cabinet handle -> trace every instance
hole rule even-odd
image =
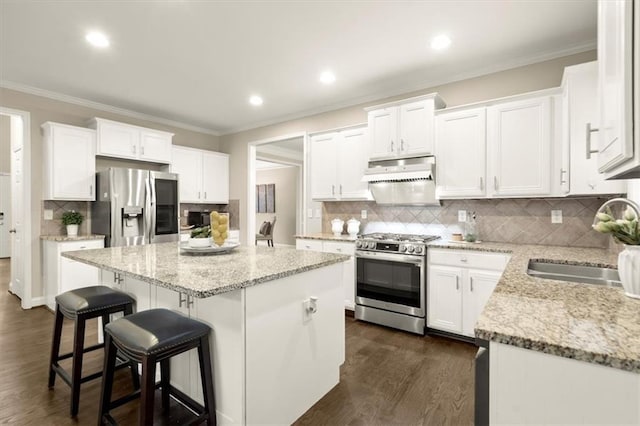
[[[401,139],[401,145],[400,150],[403,151],[404,151],[404,141],[405,140]]]
[[[339,187],[339,194],[342,195],[342,184],[340,184]]]
[[[473,283],[473,279],[472,277],[468,277],[470,278],[470,291],[473,292],[474,290]]]
[[[145,153],[144,149],[144,145],[142,145],[141,148],[141,155],[144,155]]]
[[[468,259],[464,257],[460,259],[461,262],[465,263],[469,260]]]
[[[134,145],[132,146],[133,152],[135,155],[137,151],[136,145]]]
[[[332,185],[332,195],[335,195],[335,185]]]
[[[198,192],[197,195],[198,193],[197,198],[200,199],[201,198],[200,195],[202,193]]]
[[[459,290],[459,276],[456,276],[456,290]]]
[[[494,190],[498,191],[498,181],[497,176],[494,176]]]
[[[560,171],[560,184],[562,185],[566,183],[566,180],[564,178],[564,174],[568,172],[567,171],[561,168]]]
[[[391,140],[391,152],[395,151],[394,150],[394,142],[395,141]]]
[[[204,194],[204,198],[206,201],[207,197],[207,193],[205,190]]]
[[[93,195],[93,185],[90,185],[90,190],[89,192],[91,198]]]
[[[596,150],[592,150],[591,147],[591,134],[594,132],[598,132],[600,128],[593,128],[591,127],[591,123],[587,123],[586,126],[586,159],[590,159],[592,153],[597,153],[600,151]]]
[[[194,303],[193,298],[192,296],[188,295],[187,296],[187,307],[189,307],[193,306]]]
[[[310,245],[305,245],[306,250],[307,249],[310,249],[311,248]]]
[[[484,190],[484,186],[483,177],[480,177],[480,190]]]
[[[187,302],[188,295],[183,300],[182,293],[180,292],[178,292],[179,303],[179,307],[182,307],[182,304]]]

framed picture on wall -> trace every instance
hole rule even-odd
[[[256,186],[256,213],[275,213],[275,184],[261,184]]]

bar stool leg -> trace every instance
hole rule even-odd
[[[152,355],[142,357],[142,369],[141,392],[141,398],[139,416],[139,426],[153,426],[153,424],[155,381],[156,357]]]
[[[56,373],[53,368],[54,363],[57,364],[59,355],[60,344],[61,340],[62,329],[64,317],[58,306],[56,308],[56,316],[54,324],[53,339],[51,353],[49,374],[48,387],[53,388],[55,383]]]
[[[207,425],[212,426],[216,426],[217,424],[214,392],[213,375],[211,364],[210,348],[209,343],[209,338],[205,335],[200,340],[200,344],[198,347],[198,353],[200,368],[201,378],[203,389],[203,397],[206,411],[208,412]]]
[[[82,315],[78,315],[75,322],[74,343],[73,351],[72,374],[71,385],[72,383],[71,402],[71,417],[77,416],[79,405],[79,400],[80,392],[84,345],[85,331],[85,326],[86,320]]]
[[[171,376],[170,359],[166,359],[160,362],[161,374],[161,384],[162,400],[162,404],[163,412],[168,413],[170,405],[170,380]]]
[[[134,390],[140,390],[140,378],[138,372],[138,365],[135,361],[130,361],[130,368],[132,379]],[[125,316],[133,314],[132,304],[127,304],[124,309],[124,314]]]
[[[104,416],[109,413],[110,407],[113,381],[115,369],[117,349],[113,344],[110,334],[105,334],[105,352],[103,370],[103,374],[101,392],[99,411],[98,425],[102,426]]]

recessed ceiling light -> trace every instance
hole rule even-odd
[[[263,104],[263,98],[257,95],[254,95],[249,98],[250,105],[251,104],[255,106],[259,106]]]
[[[446,35],[438,35],[432,39],[430,45],[432,49],[437,50],[441,50],[445,49],[449,47],[451,43],[451,39]]]
[[[327,70],[327,71],[322,72],[319,79],[323,84],[328,85],[334,83],[336,79],[335,74],[332,72]]]
[[[88,42],[92,45],[96,47],[104,48],[109,46],[109,41],[105,34],[104,34],[100,32],[89,32],[85,37]]]

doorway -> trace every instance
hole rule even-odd
[[[295,245],[294,235],[304,233],[305,229],[305,172],[305,149],[307,136],[305,132],[248,143],[248,152],[247,241],[247,245],[253,245],[260,225],[264,221],[272,222],[274,217],[277,219],[273,234],[274,245]],[[275,185],[270,188],[270,193],[275,193],[275,200],[269,200],[269,210],[257,209],[261,206],[256,185],[264,186]]]
[[[10,157],[8,174],[10,183],[7,190],[6,185],[1,188],[0,198],[4,199],[9,198],[9,202],[1,204],[4,210],[9,203],[9,211],[3,214],[3,228],[7,228],[10,260],[10,276],[9,291],[21,299],[21,308],[26,309],[33,307],[32,292],[32,254],[34,246],[37,250],[38,240],[32,237],[31,180],[29,169],[31,160],[30,116],[29,112],[0,107],[1,126],[8,125],[8,131],[3,129],[0,143],[7,144]],[[2,149],[6,152],[7,147],[3,145]]]

